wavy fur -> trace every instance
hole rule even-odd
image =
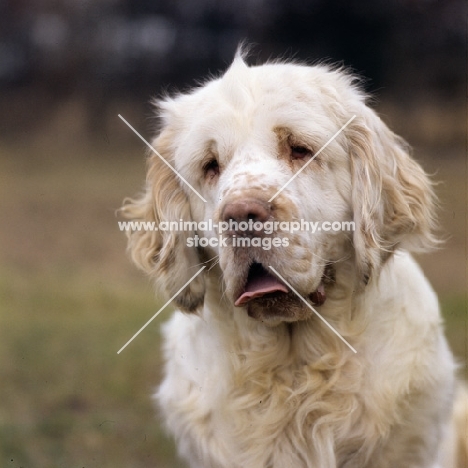
[[[175,298],[176,305],[188,315],[177,311],[164,327],[165,377],[155,396],[169,430],[175,435],[180,453],[194,468],[339,468],[462,468],[465,397],[461,391],[453,425],[454,362],[444,337],[436,295],[408,252],[435,246],[434,192],[422,168],[410,157],[406,144],[390,130],[368,106],[352,75],[321,65],[311,67],[284,63],[249,67],[240,51],[226,74],[184,95],[159,102],[162,130],[153,145],[207,200],[206,205],[155,155],[149,156],[146,189],[140,197],[126,202],[122,211],[127,218],[139,221],[221,220],[227,206],[255,203],[268,209],[272,220],[355,221],[355,233],[290,233],[288,247],[270,250],[224,247],[188,248],[187,239],[195,234],[213,239],[218,233],[201,229],[193,232],[129,232],[128,248],[134,262],[154,279],[160,291],[170,297],[190,278],[202,262],[213,261],[206,271]],[[317,310],[357,351],[356,355],[291,293],[253,306],[234,307],[234,300],[245,285],[251,262],[274,266],[306,298],[325,280],[326,301]],[[268,199],[303,166],[302,157],[291,157],[298,145],[314,153],[354,114],[356,119],[269,204]]]

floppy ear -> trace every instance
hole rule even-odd
[[[195,249],[187,247],[187,238],[193,236],[194,232],[170,230],[135,230],[127,231],[128,243],[128,249],[135,264],[154,279],[158,290],[170,298],[198,271],[200,262]],[[137,222],[154,222],[154,226],[158,226],[162,222],[168,222],[191,221],[190,206],[186,195],[182,189],[177,176],[156,154],[150,154],[147,163],[147,174],[145,191],[139,198],[125,200],[121,210],[124,217]],[[173,299],[177,306],[187,312],[195,312],[203,303],[205,290],[203,274],[200,274]],[[161,134],[153,143],[153,147],[173,166],[172,150],[170,148],[171,133],[167,130],[163,130]]]
[[[351,145],[350,150],[352,177],[352,203],[354,215],[355,229],[353,240],[357,265],[365,284],[373,272],[377,271],[380,265],[399,247],[412,251],[422,251],[439,243],[432,233],[435,226],[435,197],[431,183],[421,167],[409,156],[407,144],[392,132],[388,128],[372,110],[366,107],[362,114],[353,121],[349,132]]]

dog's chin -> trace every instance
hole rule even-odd
[[[274,326],[284,322],[294,322],[309,319],[314,312],[308,307],[293,293],[284,293],[280,292],[266,295],[262,297],[254,299],[245,304],[249,317],[269,325]]]

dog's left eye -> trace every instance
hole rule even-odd
[[[219,175],[220,171],[219,165],[217,160],[215,159],[211,159],[211,160],[205,163],[203,167],[203,170],[206,178],[211,179],[212,179],[218,175]]]
[[[303,146],[291,146],[291,159],[295,160],[298,159],[302,159],[308,156],[312,156],[312,152],[307,148]]]

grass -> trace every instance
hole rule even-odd
[[[173,442],[164,434],[151,402],[151,395],[161,376],[159,324],[167,318],[171,311],[165,311],[118,356],[118,351],[158,308],[149,282],[132,267],[125,255],[125,236],[118,231],[114,212],[124,197],[138,191],[144,179],[143,147],[132,147],[111,133],[109,145],[92,145],[39,138],[0,144],[0,195],[3,206],[3,221],[0,235],[0,395],[0,466],[30,468],[183,467],[176,457]],[[444,165],[447,197],[451,210],[446,219],[446,230],[457,234],[448,244],[446,251],[423,260],[432,281],[441,294],[448,335],[453,348],[460,358],[466,357],[466,304],[463,275],[450,276],[440,266],[444,260],[450,264],[451,271],[460,272],[464,267],[464,205],[460,195],[463,189],[461,165]]]
[[[16,142],[0,145],[0,192],[4,214],[0,240],[0,371],[2,384],[0,388],[0,467],[40,467],[88,468],[97,467],[183,467],[176,458],[174,444],[165,434],[152,404],[151,397],[161,375],[159,324],[171,311],[165,312],[118,356],[118,351],[158,308],[149,282],[133,268],[125,254],[125,236],[118,231],[115,212],[124,197],[138,191],[144,179],[143,149],[123,145],[91,147],[39,140],[24,144]]]
[[[0,466],[28,467],[55,466],[60,467],[175,466],[173,443],[165,437],[155,419],[150,396],[160,376],[158,323],[153,324],[119,355],[115,353],[154,312],[157,306],[144,280],[141,286],[127,290],[110,283],[106,284],[91,275],[85,278],[59,275],[31,278],[27,282],[20,275],[9,272],[0,277],[0,297],[5,298],[0,327],[4,332],[1,343],[2,384],[0,394],[3,409],[0,413]]]

